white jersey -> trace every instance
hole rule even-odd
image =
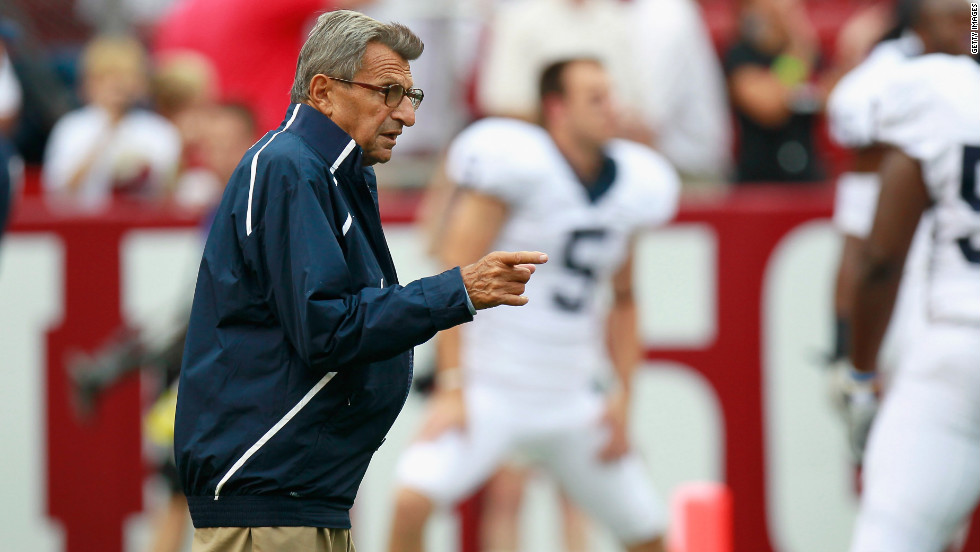
[[[897,147],[921,164],[923,178],[934,204],[934,225],[928,285],[928,316],[933,320],[980,325],[980,173],[980,65],[968,57],[933,54],[910,60],[900,68],[879,99],[876,141]]]
[[[468,377],[489,379],[531,389],[551,390],[574,389],[589,385],[600,371],[609,367],[605,328],[606,304],[603,291],[629,254],[630,238],[637,230],[669,221],[676,211],[680,184],[676,173],[664,159],[650,149],[632,142],[613,140],[605,150],[615,174],[607,191],[593,201],[549,136],[541,127],[516,120],[495,118],[477,122],[462,133],[450,147],[447,163],[448,174],[459,185],[500,199],[508,205],[508,216],[492,248],[498,250],[538,250],[549,254],[549,263],[539,266],[525,291],[530,303],[520,308],[498,308],[481,311],[463,330],[462,363]]]
[[[921,42],[915,34],[909,33],[900,38],[881,42],[871,50],[866,59],[848,73],[835,85],[827,101],[827,112],[830,135],[835,142],[848,149],[858,149],[871,146],[874,142],[877,101],[889,79],[901,64],[921,53]],[[846,172],[839,177],[834,209],[834,222],[840,233],[866,239],[873,222],[880,185],[877,174]]]
[[[860,64],[850,71],[835,85],[827,101],[827,113],[831,137],[840,145],[849,149],[856,149],[872,145],[874,141],[875,123],[875,103],[883,88],[899,66],[911,58],[920,54],[922,49],[921,42],[916,35],[909,33],[900,38],[884,41],[875,46],[864,60]]]
[[[922,45],[916,34],[909,32],[900,38],[881,42],[873,48],[865,60],[845,75],[834,88],[828,100],[827,109],[830,134],[837,143],[846,148],[858,149],[874,145],[877,114],[877,102],[889,80],[899,67],[921,53]],[[909,337],[919,331],[924,321],[924,283],[927,277],[932,225],[932,213],[926,213],[920,222],[906,260],[903,279],[890,325],[879,354],[879,366],[890,373],[905,353]],[[833,216],[834,227],[843,235],[866,239],[873,225],[881,184],[877,172],[844,172],[838,177]]]

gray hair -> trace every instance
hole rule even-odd
[[[376,42],[388,47],[408,61],[417,59],[422,53],[424,46],[420,38],[405,26],[397,23],[385,24],[355,11],[339,10],[320,15],[300,52],[293,85],[290,94],[291,103],[304,102],[308,97],[310,84],[314,76],[319,74],[351,80],[361,68],[362,58],[369,43]]]

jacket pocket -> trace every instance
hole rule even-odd
[[[299,497],[306,496],[335,499],[340,498],[352,502],[375,449],[361,446],[357,439],[352,439],[350,435],[338,435],[333,424],[327,423],[320,426],[315,445],[298,469],[289,486],[291,495]]]

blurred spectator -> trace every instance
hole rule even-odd
[[[636,78],[631,59],[623,53],[632,51],[626,6],[616,0],[525,0],[504,3],[498,6],[489,28],[489,41],[484,59],[477,78],[477,105],[484,115],[509,116],[530,120],[537,120],[537,83],[542,70],[551,63],[559,60],[583,57],[597,58],[608,70],[620,99],[628,105],[636,105],[639,95],[635,92]]]
[[[531,120],[536,118],[535,76],[549,63],[559,59],[584,56],[596,58],[609,68],[621,106],[621,135],[658,148],[690,180],[720,180],[728,169],[731,144],[731,133],[721,69],[697,5],[691,0],[637,0],[629,4],[613,0],[525,0],[499,3],[489,28],[489,39],[477,81],[477,106],[482,115],[499,115]]]
[[[746,0],[740,15],[738,40],[727,53],[725,64],[730,95],[738,123],[738,153],[735,180],[739,182],[807,182],[820,180],[824,176],[814,142],[815,115],[822,107],[821,93],[813,81],[814,72],[819,61],[817,37],[800,0]]]
[[[225,184],[244,153],[255,142],[257,129],[254,116],[249,108],[241,104],[219,104],[216,100],[216,78],[213,67],[205,57],[192,51],[170,52],[160,61],[153,79],[153,98],[158,112],[170,120],[180,133],[182,148],[180,168],[173,190],[173,200],[180,206],[195,209],[209,209],[215,206],[224,190]]]
[[[225,186],[245,152],[255,142],[257,129],[255,118],[249,108],[240,104],[223,104],[210,107],[203,116],[203,131],[201,136],[199,164],[191,170],[185,172],[180,181],[174,198],[177,204],[185,207],[211,209],[219,202]]]
[[[164,16],[157,27],[154,50],[159,54],[174,50],[193,50],[203,55],[212,62],[217,72],[221,100],[246,104],[255,113],[260,129],[274,129],[281,123],[283,111],[289,103],[288,92],[293,82],[298,52],[305,40],[309,22],[320,13],[336,9],[355,9],[371,0],[183,0]]]
[[[216,78],[213,67],[208,60],[199,54],[189,51],[168,53],[159,60],[152,81],[153,103],[158,113],[168,119],[178,130],[182,146],[179,168],[172,191],[172,198],[180,205],[192,208],[211,206],[223,190],[224,184],[206,165],[203,149],[211,114],[216,104]]]
[[[0,135],[8,138],[13,127],[21,105],[22,95],[19,81],[15,73],[11,61],[1,40],[0,43]]]
[[[106,205],[114,197],[143,200],[158,200],[174,176],[179,160],[181,146],[177,130],[163,117],[139,107],[146,99],[148,84],[146,55],[140,43],[133,38],[104,36],[94,39],[86,48],[82,56],[83,90],[87,105],[66,115],[54,127],[46,150],[42,178],[45,191],[52,199],[67,200],[83,208],[96,208]]]
[[[73,88],[79,48],[73,45],[74,31],[58,23],[73,23],[74,19],[64,17],[64,8],[53,17],[50,12],[40,8],[51,8],[46,2],[31,2],[21,6],[28,0],[4,0],[0,5],[0,36],[4,41],[10,61],[20,83],[22,100],[16,123],[7,136],[13,141],[18,153],[27,163],[41,165],[48,136],[57,120],[78,106]],[[54,30],[45,26],[59,28]],[[44,32],[53,34],[54,38]]]
[[[203,124],[199,116],[214,105],[217,95],[217,84],[214,68],[206,58],[192,51],[170,53],[160,58],[157,62],[152,81],[152,97],[155,110],[174,124],[181,133],[184,150],[191,150],[198,146]]]
[[[701,13],[694,0],[634,0],[631,9],[632,35],[637,41],[633,49],[636,71],[633,77],[641,93],[638,106],[645,122],[652,129],[655,139],[653,145],[670,160],[686,180],[718,181],[727,176],[731,152],[731,127],[723,73]]]
[[[19,82],[14,72],[3,42],[0,40],[0,237],[6,226],[12,200],[14,175],[14,153],[13,146],[10,140],[10,134],[20,108],[21,98],[21,91]]]
[[[253,145],[257,139],[258,126],[253,114],[246,106],[239,104],[223,104],[213,109],[203,144],[204,162],[217,176],[222,183],[222,189],[232,174],[247,149]]]

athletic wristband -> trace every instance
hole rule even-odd
[[[848,319],[840,316],[835,318],[834,339],[834,349],[830,361],[834,362],[846,359],[850,352],[850,324]]]
[[[868,371],[860,371],[853,368],[850,371],[850,376],[853,381],[861,383],[866,383],[871,381],[875,379],[877,375],[876,372]]]

